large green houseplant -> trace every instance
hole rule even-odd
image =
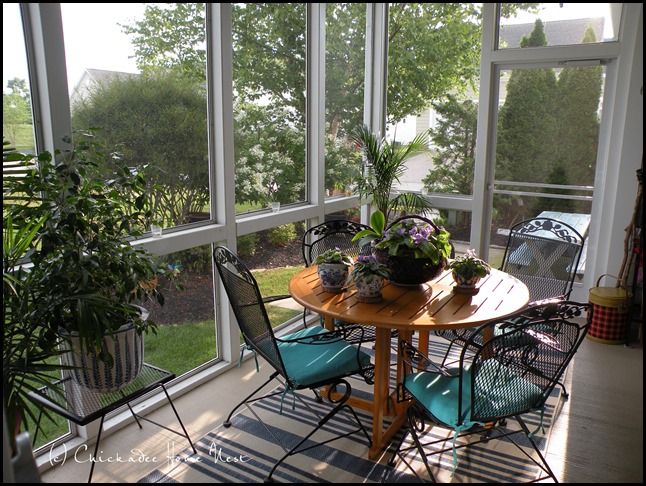
[[[424,133],[419,134],[409,143],[405,145],[400,144],[395,141],[389,142],[386,138],[372,132],[366,124],[355,129],[351,136],[353,141],[361,150],[366,162],[363,177],[359,178],[357,182],[359,195],[363,200],[372,197],[372,204],[385,215],[386,222],[392,220],[398,213],[407,214],[423,214],[432,207],[428,199],[416,193],[410,192],[396,193],[395,185],[406,170],[406,164],[413,156],[430,153],[428,136]]]
[[[24,283],[28,297],[25,314],[42,329],[44,345],[49,346],[53,342],[73,340],[79,344],[82,353],[93,353],[101,363],[112,365],[114,348],[106,344],[125,325],[133,328],[137,337],[157,327],[141,306],[151,299],[163,305],[164,299],[157,280],[167,274],[167,268],[154,256],[139,246],[131,244],[131,239],[142,234],[152,215],[146,211],[146,181],[141,172],[125,165],[116,153],[105,154],[93,143],[91,134],[78,134],[69,150],[42,153],[36,157],[22,156],[23,175],[4,183],[3,216],[10,214],[14,228],[27,227],[31,221],[43,221],[26,251],[30,267]],[[105,163],[108,158],[112,171],[109,177],[101,176],[97,168]]]

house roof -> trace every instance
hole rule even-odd
[[[548,46],[567,45],[575,45],[580,44],[586,30],[589,25],[593,27],[597,40],[602,42],[604,27],[604,17],[593,18],[573,19],[553,21],[544,21],[544,27],[547,40]],[[529,36],[534,26],[534,23],[525,23],[521,24],[509,24],[501,25],[500,32],[501,45],[504,44],[508,48],[516,48],[520,47],[520,42],[523,36]]]

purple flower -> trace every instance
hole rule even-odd
[[[416,234],[412,236],[413,241],[415,245],[419,245],[421,243],[426,240],[426,239],[423,234]]]
[[[357,262],[368,263],[372,262],[376,262],[376,258],[372,255],[359,255],[357,261]]]

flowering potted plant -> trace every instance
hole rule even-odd
[[[476,285],[480,279],[491,273],[491,268],[489,264],[477,257],[475,250],[468,250],[465,255],[459,256],[448,265],[452,272],[453,279],[456,283],[454,290],[461,292],[477,293]]]
[[[313,263],[318,265],[317,271],[323,287],[324,291],[335,293],[339,293],[343,291],[343,287],[348,275],[349,268],[353,263],[352,258],[347,254],[338,248],[328,250],[314,259]]]
[[[348,284],[354,282],[357,290],[357,294],[356,298],[360,301],[366,303],[376,303],[382,300],[381,293],[384,279],[390,278],[391,273],[389,268],[385,264],[379,263],[373,255],[360,255],[349,275],[347,281]]]
[[[447,258],[451,256],[453,249],[449,239],[450,235],[445,229],[439,227],[429,219],[418,215],[407,216],[397,219],[385,229],[385,216],[378,210],[371,218],[371,228],[358,232],[354,239],[361,239],[364,245],[368,240],[373,242],[376,257],[379,262],[387,266],[391,272],[390,280],[396,284],[409,285],[416,285],[427,281],[435,277],[442,271],[446,264]]]

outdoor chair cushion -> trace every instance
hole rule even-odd
[[[339,337],[329,341],[313,339],[308,342],[315,342],[310,345],[303,345],[302,337],[314,337],[330,332],[320,327],[304,328],[294,333],[279,338],[278,346],[287,374],[300,385],[306,387],[311,384],[325,382],[341,375],[358,373],[361,368],[370,364],[370,356],[363,351],[359,351],[359,359],[357,359],[357,346],[348,343]],[[297,343],[283,342],[289,340],[298,339]]]

